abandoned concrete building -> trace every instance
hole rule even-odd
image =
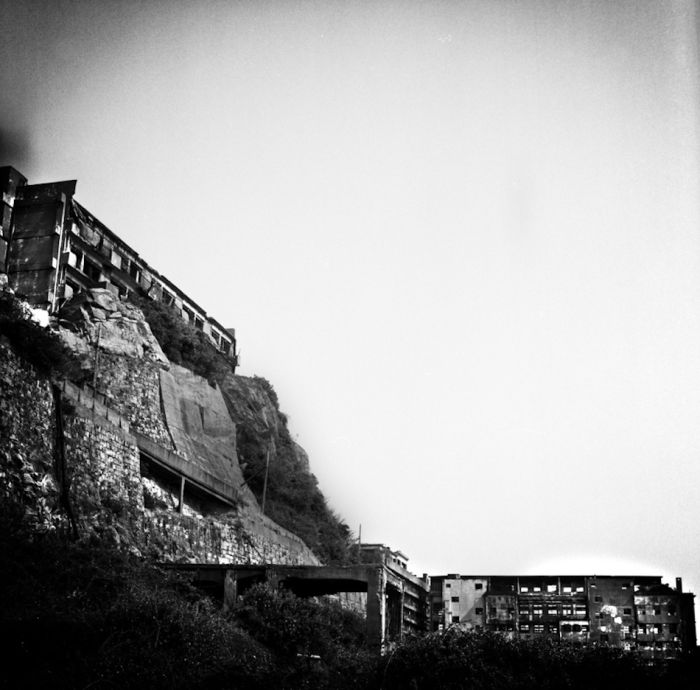
[[[0,167],[0,189],[2,196],[0,235],[0,273],[6,273],[10,287],[19,295],[35,306],[55,313],[75,292],[101,286],[121,298],[137,293],[173,306],[185,320],[207,335],[219,350],[231,359],[235,368],[238,359],[234,329],[224,327],[175,285],[151,266],[134,250],[75,200],[76,180],[29,185],[25,176],[10,166]]]
[[[269,564],[257,565],[176,564],[169,567],[190,574],[198,585],[210,591],[227,608],[253,584],[266,582],[274,587],[281,587],[301,596],[333,596],[339,598],[342,604],[365,614],[368,645],[379,650],[402,639],[405,635],[427,632],[429,619],[428,613],[429,577],[418,578],[407,570],[407,558],[401,553],[381,544],[361,544],[360,549],[360,564],[344,566],[293,566]]]
[[[436,631],[456,625],[468,630],[498,631],[525,638],[537,637],[604,644],[629,650],[636,650],[649,659],[671,659],[696,646],[694,606],[694,594],[683,592],[681,579],[677,577],[675,589],[663,583],[660,576],[485,576],[449,574],[431,577],[431,628]]]

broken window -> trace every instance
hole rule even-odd
[[[451,599],[452,602],[458,603],[459,601],[459,596],[452,596]]]
[[[453,615],[452,618],[452,623],[459,623],[460,621],[460,617],[457,615]]]
[[[483,583],[479,582],[477,582],[476,584],[475,582],[474,588],[477,590],[481,590],[483,587]]]
[[[86,259],[85,258],[83,266],[83,271],[88,278],[98,283],[101,279],[101,268],[96,264]]]

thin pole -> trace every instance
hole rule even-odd
[[[262,499],[262,513],[264,514],[265,512],[266,496],[268,480],[269,465],[270,459],[270,452],[269,448],[267,449],[266,464],[264,482],[263,492]]]
[[[101,331],[101,323],[99,323],[98,326],[96,343],[95,350],[94,370],[93,379],[93,393],[97,392],[96,386],[97,380],[98,369],[99,361],[99,350]]]

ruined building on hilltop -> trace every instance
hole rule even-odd
[[[436,631],[458,626],[468,630],[497,631],[524,638],[543,637],[574,642],[602,644],[638,652],[651,661],[674,658],[695,648],[694,594],[683,592],[681,579],[677,578],[675,589],[663,583],[660,576],[485,576],[449,574],[431,577],[431,628]]]
[[[99,287],[109,289],[116,297],[125,298],[131,293],[138,293],[174,307],[185,320],[207,335],[220,351],[229,357],[235,368],[238,359],[234,329],[225,328],[174,284],[152,267],[134,250],[75,200],[76,180],[30,185],[22,174],[10,166],[0,167],[0,191],[3,197],[0,212],[0,273],[7,273],[9,285],[17,294],[36,306],[55,313],[64,302],[80,291]]]

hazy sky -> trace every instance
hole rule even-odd
[[[0,0],[0,137],[2,158],[36,182],[78,178],[78,200],[225,325],[237,328],[244,373],[270,379],[330,503],[365,540],[383,542],[405,551],[415,572],[509,573],[566,570],[600,574],[647,573],[681,577],[700,594],[700,199],[697,7],[683,0],[391,2],[124,2]]]

